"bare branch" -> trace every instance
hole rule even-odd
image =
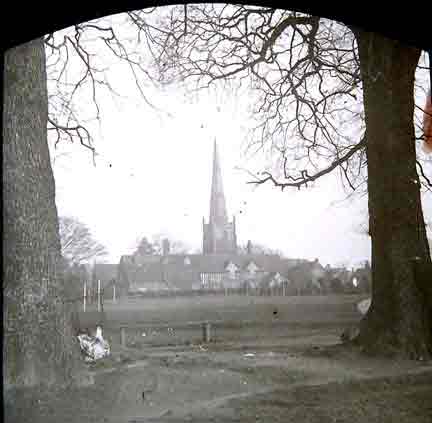
[[[331,21],[288,11],[240,5],[189,4],[186,15],[184,7],[173,7],[158,21],[158,25],[150,24],[148,18],[138,11],[130,15],[134,23],[149,41],[160,83],[189,82],[188,89],[195,90],[206,89],[217,83],[227,87],[235,81],[248,82],[251,95],[252,116],[256,123],[249,135],[249,146],[256,151],[268,153],[271,160],[279,162],[284,174],[304,173],[294,183],[310,179],[304,175],[316,174],[318,169],[330,167],[339,160],[339,156],[355,146],[351,133],[363,133],[362,104],[359,69],[354,37],[349,29]],[[364,183],[366,155],[359,154],[358,159],[346,161],[341,173],[350,188],[355,189]],[[286,163],[292,166],[289,170]]]
[[[88,123],[93,120],[99,121],[101,116],[99,97],[101,90],[106,90],[115,96],[119,95],[107,79],[106,72],[114,60],[127,66],[132,76],[138,91],[145,103],[153,109],[158,110],[148,98],[145,92],[145,85],[148,81],[154,83],[150,74],[143,65],[146,59],[134,49],[123,33],[123,26],[116,24],[108,17],[89,22],[78,24],[73,27],[57,33],[49,34],[44,38],[47,55],[48,85],[49,99],[49,129],[56,135],[55,140],[56,146],[60,141],[67,140],[71,142],[76,140],[94,153],[92,130]],[[94,112],[79,107],[83,102],[83,98],[89,100],[85,104],[93,104]],[[111,60],[110,64],[104,65],[101,60]]]
[[[299,189],[303,186],[307,186],[307,184],[313,182],[322,176],[328,174],[338,167],[345,163],[357,152],[362,149],[366,146],[366,140],[364,137],[360,142],[351,149],[344,155],[338,159],[334,161],[331,165],[312,175],[308,174],[307,170],[301,171],[301,175],[298,177],[293,177],[286,174],[286,179],[287,179],[293,182],[284,182],[278,181],[268,172],[262,172],[262,174],[266,176],[263,178],[257,178],[257,180],[248,182],[250,184],[260,185],[270,181],[274,186],[279,187],[283,190],[284,188],[289,187],[295,187]]]
[[[58,136],[55,145],[57,145],[61,138],[60,133],[62,132],[69,137],[72,143],[74,139],[74,135],[79,138],[81,145],[89,149],[94,153],[95,151],[94,147],[91,144],[91,138],[90,134],[86,128],[81,125],[71,126],[63,126],[58,124],[50,118],[48,118],[48,123],[52,125],[51,127],[48,127],[48,130],[52,130],[56,131]]]
[[[426,182],[429,188],[432,188],[432,184],[431,180],[427,177],[425,173],[422,165],[419,160],[416,160],[416,163],[419,168],[421,176]]]

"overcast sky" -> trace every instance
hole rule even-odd
[[[239,243],[244,244],[249,240],[283,251],[287,257],[312,259],[318,258],[321,263],[356,265],[370,257],[370,239],[359,233],[359,227],[367,221],[367,200],[361,197],[343,201],[346,196],[336,174],[320,179],[315,187],[301,190],[289,189],[283,192],[268,185],[256,187],[247,184],[251,177],[242,169],[255,170],[260,158],[251,160],[243,155],[249,122],[244,97],[227,92],[203,93],[193,101],[188,101],[181,89],[173,87],[164,92],[149,91],[153,102],[170,114],[154,111],[141,101],[125,69],[116,68],[111,71],[112,80],[118,84],[126,98],[113,101],[109,95],[101,98],[102,118],[100,126],[94,126],[95,144],[98,154],[95,167],[90,152],[78,145],[63,143],[56,150],[50,143],[56,186],[56,199],[59,215],[74,216],[89,226],[95,237],[106,246],[110,254],[104,261],[117,263],[121,255],[132,253],[138,238],[162,232],[184,242],[194,250],[202,248],[202,218],[208,219],[213,146],[214,138],[218,143],[228,214],[236,216]],[[424,196],[425,215],[432,216],[431,194]]]

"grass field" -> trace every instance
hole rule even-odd
[[[287,322],[305,323],[320,322],[333,322],[356,319],[359,315],[355,305],[366,296],[353,295],[349,296],[287,296],[263,297],[237,296],[215,296],[127,299],[114,304],[110,301],[103,304],[108,324],[166,323],[166,324],[207,321],[234,322],[250,321],[261,322],[274,321],[275,318]]]
[[[432,362],[405,361],[366,356],[357,350],[340,345],[340,333],[345,327],[354,325],[362,318],[356,306],[364,297],[356,296],[270,297],[212,296],[214,297],[137,299],[105,304],[106,321],[104,325],[104,335],[111,344],[111,356],[88,368],[96,381],[94,385],[56,394],[55,399],[41,395],[29,414],[23,413],[14,420],[21,423],[88,422],[106,423],[177,422],[216,423],[220,422],[341,423],[432,423]],[[200,324],[204,321],[212,321],[212,343],[203,343]],[[128,342],[125,348],[120,345],[119,326],[127,326]],[[13,407],[14,412],[21,409]]]
[[[202,334],[201,322],[211,322],[211,336],[213,342],[263,340],[274,338],[292,337],[296,334],[313,333],[326,331],[338,335],[344,328],[357,322],[361,316],[357,309],[357,303],[365,297],[355,295],[347,296],[296,296],[253,297],[234,295],[236,296],[202,296],[192,297],[127,299],[117,303],[105,302],[104,309],[106,318],[104,330],[111,342],[118,343],[120,326],[126,327],[128,344],[133,346],[178,345],[201,342]]]

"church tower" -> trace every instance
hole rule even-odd
[[[207,225],[203,218],[203,254],[236,254],[237,250],[237,245],[235,221],[235,216],[232,222],[228,221],[225,198],[223,189],[222,176],[217,148],[216,139],[214,145],[211,194],[210,205],[209,223]]]

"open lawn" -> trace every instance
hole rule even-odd
[[[209,321],[238,322],[242,321],[271,322],[277,317],[280,321],[297,323],[330,322],[341,322],[358,318],[356,304],[365,297],[357,295],[347,296],[278,296],[268,297],[234,295],[236,296],[204,296],[188,297],[127,299],[114,304],[110,302],[105,302],[104,308],[106,312],[108,324],[126,323],[165,323],[169,324],[175,322],[179,324],[192,321]]]
[[[306,343],[309,336],[332,335],[330,342],[336,342],[343,329],[356,323],[361,316],[357,309],[357,303],[365,296],[324,296],[274,297],[208,296],[165,298],[149,298],[126,300],[116,304],[110,303],[105,304],[106,321],[104,330],[111,342],[118,343],[120,338],[119,327],[126,327],[128,345],[136,347],[178,345],[186,345],[200,342],[202,338],[202,322],[211,322],[211,340],[215,343],[224,343],[224,348],[228,348],[227,342],[236,341],[270,344],[275,340],[283,344],[287,339],[302,338]]]
[[[343,329],[358,322],[361,316],[355,305],[365,297],[354,296],[290,297],[228,297],[171,298],[130,300],[114,304],[105,303],[106,321],[103,334],[111,343],[112,355],[89,368],[87,375],[95,384],[46,397],[38,392],[40,402],[33,400],[31,412],[22,411],[14,421],[42,423],[67,422],[73,423],[96,422],[120,423],[143,422],[205,422],[356,423],[432,423],[432,363],[367,357],[356,351],[340,344],[340,334]],[[190,324],[207,320],[212,322],[212,342],[203,344],[200,324]],[[119,328],[127,325],[128,340],[126,349],[120,346]]]

